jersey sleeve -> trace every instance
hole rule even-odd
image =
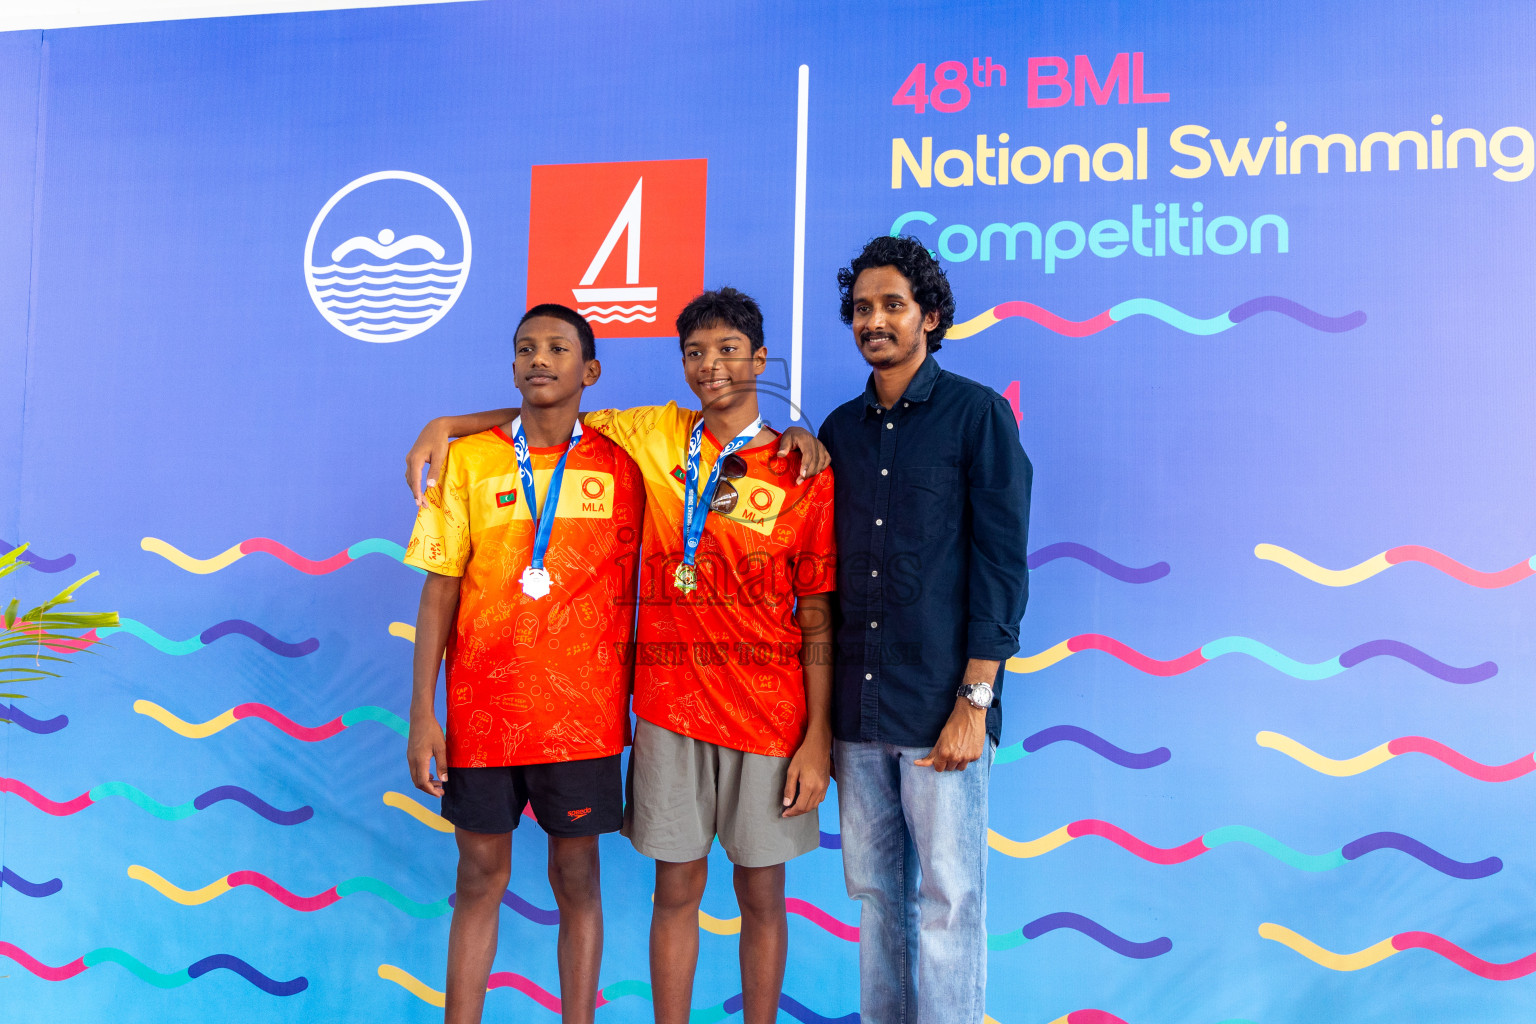
[[[403,560],[405,564],[446,576],[463,577],[472,552],[469,516],[469,476],[461,441],[451,444],[439,485],[425,491],[423,506],[418,511],[416,522]]]
[[[796,596],[805,596],[834,591],[836,587],[836,545],[833,516],[833,471],[829,469],[817,475],[810,483],[805,499],[808,509],[802,530],[800,550],[795,559],[793,581]]]
[[[664,406],[644,406],[627,409],[607,409],[582,413],[583,427],[597,432],[610,439],[632,458],[636,458],[649,437],[659,430],[672,428],[679,414],[675,401]]]

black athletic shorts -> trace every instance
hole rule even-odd
[[[619,754],[594,759],[519,766],[449,768],[440,813],[456,827],[476,833],[499,834],[515,830],[526,806],[531,805],[540,826],[553,837],[581,837],[619,831],[623,818],[623,787]]]

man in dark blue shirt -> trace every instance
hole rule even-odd
[[[1032,471],[1009,403],[990,388],[941,369],[933,355],[953,321],[954,301],[943,269],[917,238],[879,237],[839,274],[843,317],[872,372],[862,395],[834,410],[819,432],[837,470],[834,497],[839,558],[833,732],[845,869],[849,894],[860,901],[861,1018],[865,1024],[979,1024],[985,1016],[987,804],[989,770],[1000,732],[1003,663],[1018,650],[1018,630],[1027,598],[1026,540]]]

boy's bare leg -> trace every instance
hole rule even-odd
[[[707,858],[688,862],[656,862],[656,880],[650,939],[650,963],[656,1024],[687,1024],[691,1007],[692,991],[699,946],[699,909],[707,878]]]
[[[743,1024],[773,1024],[777,1018],[786,962],[788,940],[785,895],[785,870],[783,864],[758,868],[734,867],[734,884],[741,915],[739,951],[743,996]]]
[[[493,834],[476,833],[457,828],[455,837],[459,852],[455,906],[450,929],[445,1010],[445,1024],[480,1024],[486,993],[486,986],[496,951],[501,899],[507,887],[510,875],[511,833]]]
[[[603,942],[603,934],[598,837],[551,837],[549,841],[548,877],[560,914],[557,951],[561,991],[561,1011],[563,1024],[591,1024],[594,1017]]]

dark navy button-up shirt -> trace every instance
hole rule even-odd
[[[835,476],[835,529],[838,548],[833,729],[837,739],[927,747],[935,742],[952,711],[968,658],[1003,661],[1015,654],[1027,597],[1026,546],[1032,467],[1018,439],[1018,425],[1009,403],[992,389],[945,370],[929,355],[891,410],[880,407],[872,375],[862,396],[835,409],[818,433],[831,455]],[[986,727],[995,742],[1000,735],[1003,670],[1000,665]]]

